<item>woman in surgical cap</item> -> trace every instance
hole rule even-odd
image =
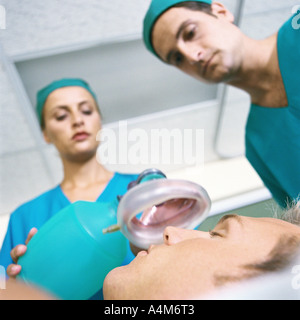
[[[7,276],[14,277],[19,274],[21,266],[16,264],[19,257],[23,255],[27,249],[26,245],[39,228],[44,224],[54,215],[65,207],[78,200],[102,202],[110,202],[126,192],[128,184],[137,178],[137,175],[124,174],[109,171],[97,161],[96,154],[99,143],[95,137],[101,128],[101,117],[96,96],[87,82],[81,79],[62,79],[53,82],[38,92],[37,97],[37,114],[43,133],[46,142],[54,145],[59,153],[63,167],[63,179],[59,185],[17,208],[11,215],[6,236],[0,254],[0,265],[7,268]],[[129,262],[135,257],[128,248],[128,253],[123,265]],[[101,298],[101,292],[96,298]]]

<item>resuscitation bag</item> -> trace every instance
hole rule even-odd
[[[105,277],[110,270],[121,265],[126,255],[127,246],[126,239],[121,232],[112,233],[104,235],[102,233],[102,229],[112,224],[116,223],[116,208],[114,208],[113,203],[103,203],[79,201],[70,205],[59,212],[54,216],[44,225],[40,229],[28,243],[27,250],[24,256],[20,257],[18,262],[22,267],[21,272],[18,278],[30,284],[36,285],[42,289],[46,290],[57,298],[65,300],[85,300],[90,298],[101,289]]]

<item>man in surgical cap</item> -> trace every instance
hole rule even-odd
[[[143,38],[147,49],[162,61],[175,67],[195,78],[210,83],[225,83],[246,91],[251,97],[251,107],[246,127],[246,156],[280,206],[285,207],[300,195],[300,118],[300,94],[298,78],[300,71],[299,59],[300,55],[300,12],[296,12],[276,33],[263,40],[257,40],[247,37],[234,23],[234,16],[224,5],[210,0],[197,0],[193,1],[177,0],[152,0],[144,20]]]

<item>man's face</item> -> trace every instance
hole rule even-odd
[[[229,81],[234,73],[239,69],[241,61],[241,33],[237,27],[233,24],[233,15],[220,4],[212,3],[212,12],[213,16],[200,11],[195,11],[184,8],[172,8],[165,12],[157,21],[154,26],[152,36],[153,47],[163,61],[175,66],[184,72],[198,79],[213,83]]]
[[[111,271],[106,278],[104,284],[104,299],[196,299],[216,289],[216,278],[225,276],[234,279],[239,279],[247,275],[247,270],[242,266],[263,262],[282,236],[287,235],[294,235],[300,239],[300,228],[287,222],[271,218],[252,218],[233,215],[229,215],[222,218],[211,233],[194,230],[185,230],[167,226],[164,233],[164,244],[150,247],[148,252],[142,250],[129,265],[117,268]]]

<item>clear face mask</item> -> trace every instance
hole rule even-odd
[[[119,204],[117,212],[117,225],[111,226],[103,230],[103,234],[120,230],[129,241],[136,246],[142,249],[148,249],[151,244],[159,244],[163,242],[163,235],[164,229],[168,226],[173,226],[186,229],[195,229],[207,216],[211,206],[211,201],[205,189],[199,185],[190,181],[169,179],[160,171],[156,169],[148,169],[141,173],[137,180],[131,183],[128,188],[128,192],[123,196],[119,198]]]

